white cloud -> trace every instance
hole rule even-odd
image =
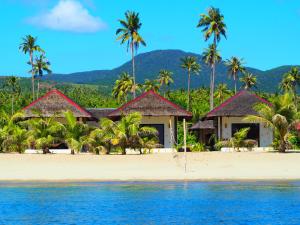
[[[92,16],[89,12],[79,1],[75,0],[60,0],[56,6],[48,12],[31,18],[27,21],[31,24],[50,29],[57,30],[75,32],[83,33],[94,32],[105,29],[107,25],[98,17]]]

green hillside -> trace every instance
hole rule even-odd
[[[202,67],[202,70],[199,76],[192,76],[192,88],[202,87],[203,86],[208,87],[210,70],[201,59],[201,55],[193,53],[190,53],[178,50],[159,50],[140,54],[136,58],[137,81],[141,83],[146,79],[155,79],[160,69],[164,69],[171,70],[174,74],[175,84],[171,87],[175,89],[184,88],[187,86],[186,72],[180,68],[180,58],[187,56],[197,56]],[[102,70],[83,72],[68,74],[53,74],[48,79],[60,82],[67,82],[81,84],[96,84],[109,87],[113,84],[121,72],[125,71],[130,72],[131,70],[131,63],[130,61],[112,70]],[[292,66],[283,66],[266,71],[262,71],[254,68],[246,68],[251,72],[258,76],[258,87],[260,91],[275,92],[277,89],[278,85],[282,78],[282,75],[289,70]],[[231,88],[233,83],[228,77],[226,68],[223,62],[217,66],[217,76],[216,83],[224,82],[228,84]]]

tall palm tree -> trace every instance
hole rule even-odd
[[[36,57],[34,62],[32,70],[30,72],[34,74],[35,74],[35,78],[36,78],[38,82],[37,89],[37,98],[39,97],[40,85],[40,80],[43,76],[45,71],[47,74],[51,74],[52,72],[50,68],[51,63],[48,60],[45,56],[46,55],[42,54],[38,57]]]
[[[252,74],[253,73],[246,72],[242,78],[240,78],[240,80],[242,83],[242,87],[246,90],[248,90],[252,88],[252,87],[256,87],[257,81],[257,77]]]
[[[235,93],[237,93],[237,87],[238,73],[245,73],[245,67],[242,65],[244,64],[243,60],[238,58],[239,57],[232,57],[232,58],[227,60],[226,63],[225,63],[228,68],[228,74],[232,77],[234,81]]]
[[[221,36],[224,36],[226,39],[226,25],[224,22],[224,17],[220,12],[219,8],[210,7],[208,10],[207,14],[201,14],[200,17],[201,17],[198,23],[197,27],[202,28],[202,32],[204,33],[205,41],[207,41],[212,35],[213,37],[213,42],[216,47],[217,43],[221,40]]]
[[[216,52],[218,42],[220,42],[222,36],[226,37],[226,25],[224,22],[224,16],[223,16],[218,8],[210,7],[208,10],[207,14],[201,14],[200,17],[197,27],[202,28],[202,32],[204,33],[205,42],[213,36],[213,45],[209,45],[211,46],[208,48],[212,48],[214,45],[214,48]],[[211,89],[210,96],[210,107],[211,111],[213,108],[214,86],[216,61],[212,61],[211,67],[212,67],[211,83],[210,88]]]
[[[290,91],[293,93],[296,106],[297,106],[297,87],[300,86],[300,75],[299,68],[297,67],[292,67],[290,71],[285,74],[283,79],[280,85],[282,90],[286,91]]]
[[[293,98],[290,93],[286,93],[285,95],[279,96],[272,102],[272,106],[265,104],[259,104],[255,106],[255,110],[257,111],[258,115],[253,115],[246,117],[245,121],[255,122],[259,121],[259,122],[263,123],[267,126],[274,129],[276,139],[278,139],[279,143],[279,152],[285,152],[289,145],[288,139],[292,129],[299,123],[300,115],[293,101]]]
[[[121,44],[127,43],[127,52],[130,48],[131,52],[132,60],[132,71],[134,87],[133,97],[135,98],[136,96],[136,90],[135,92],[136,84],[135,63],[135,54],[137,51],[140,45],[146,46],[146,44],[144,40],[140,34],[139,35],[139,31],[142,25],[141,21],[140,23],[139,13],[128,11],[125,14],[125,20],[119,20],[121,26],[122,27],[116,30],[117,40],[121,40]]]
[[[187,70],[188,74],[188,89],[187,106],[187,110],[191,109],[190,108],[190,85],[191,75],[192,73],[197,74],[199,74],[201,67],[199,63],[197,62],[197,58],[192,56],[188,56],[181,59],[181,66],[182,68]]]
[[[231,92],[228,88],[227,85],[227,84],[222,83],[218,85],[216,89],[215,96],[218,100],[219,98],[219,102],[222,103],[223,103],[227,95],[228,96],[229,96]]]
[[[32,71],[31,75],[32,75],[32,95],[33,101],[35,98],[35,75],[33,72],[34,62],[33,60],[35,51],[36,52],[44,52],[41,47],[37,44],[37,37],[34,37],[30,35],[27,35],[22,39],[22,43],[20,44],[19,49],[25,54],[29,54],[29,64],[31,65]]]
[[[153,80],[145,79],[145,81],[143,85],[143,88],[145,92],[152,90],[157,93],[157,91],[158,93],[160,88],[160,84],[157,80]]]
[[[7,88],[11,95],[11,115],[15,114],[14,113],[14,106],[15,98],[19,96],[21,92],[20,83],[20,79],[14,76],[12,76],[7,78],[5,84],[4,83],[5,88]]]
[[[160,70],[158,77],[158,82],[159,82],[161,87],[169,87],[171,83],[174,83],[174,81],[172,77],[173,73],[171,71],[165,70]],[[165,88],[164,93],[164,97],[166,97],[166,92],[167,92]]]
[[[133,77],[131,77],[129,73],[125,72],[123,72],[120,76],[118,80],[117,79],[113,88],[112,95],[117,99],[119,103],[122,103],[127,102],[127,98],[129,93],[133,93],[134,92],[134,88]]]
[[[206,48],[204,52],[203,53],[203,61],[208,65],[211,67],[211,71],[210,86],[210,109],[211,111],[214,107],[214,94],[215,76],[215,64],[221,61],[222,58],[216,48],[216,45],[212,44],[211,44],[207,50]]]

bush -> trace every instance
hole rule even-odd
[[[205,147],[206,146],[202,143],[197,143],[195,144],[191,146],[190,145],[191,152],[201,152],[206,150]]]

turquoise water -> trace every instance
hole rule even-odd
[[[79,183],[57,184],[50,183],[30,184],[24,184],[0,183],[0,224],[69,224],[179,224],[300,224],[300,182],[278,183],[260,183],[216,182],[172,182],[158,183]]]

